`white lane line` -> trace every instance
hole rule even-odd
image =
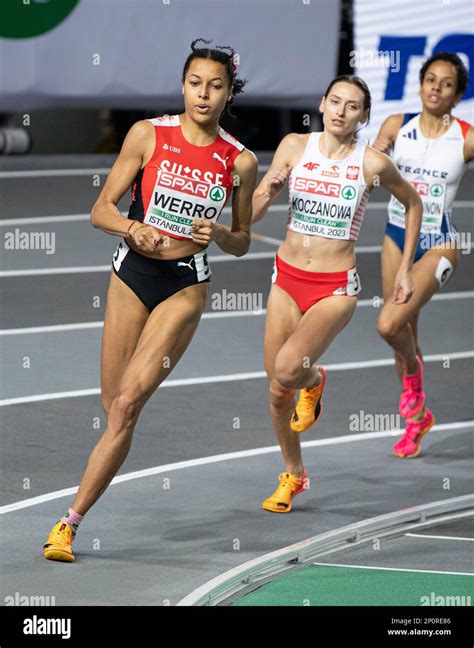
[[[0,277],[6,278],[13,277],[71,274],[90,273],[107,272],[111,270],[111,264],[106,265],[59,267],[0,271]],[[274,251],[266,252],[251,252],[239,257],[229,254],[210,255],[208,259],[211,263],[224,262],[235,262],[266,259],[272,259],[276,256]],[[368,254],[381,252],[383,246],[355,246],[355,254]],[[277,246],[281,243],[276,239],[269,237],[264,237],[259,235],[259,240]],[[470,248],[474,250],[474,242],[471,242]]]
[[[227,453],[178,462],[127,473],[115,477],[109,485],[113,485],[141,478],[183,469],[226,461],[280,452],[280,446],[265,447]],[[401,430],[391,430],[383,432],[359,434],[353,434],[324,439],[314,440],[300,443],[303,448],[337,445],[346,443],[398,436]],[[0,507],[0,514],[6,513],[41,504],[48,501],[75,494],[78,490],[78,486],[48,493]],[[433,431],[441,431],[463,429],[474,427],[474,420],[435,425],[430,431],[430,435]]]
[[[109,173],[112,167],[99,167],[101,168],[67,169],[47,169],[29,170],[7,171],[0,171],[0,179],[34,178],[49,177],[83,176],[87,176],[95,174],[105,175]]]
[[[103,327],[103,321],[97,321],[93,322],[85,322],[57,325],[50,325],[33,327],[13,328],[0,330],[0,336],[32,334],[68,331],[86,329],[94,329]],[[200,319],[222,319],[236,317],[245,317],[262,316],[266,314],[266,308],[261,310],[251,311],[248,310],[240,311],[205,312]],[[474,298],[474,291],[455,291],[451,292],[435,294],[430,301],[462,300]],[[378,309],[385,301],[381,298],[377,297],[377,305],[374,305],[374,299],[358,300],[357,307],[361,308],[366,307],[372,307]]]
[[[355,254],[364,254],[379,253],[383,250],[381,245],[369,245],[367,246],[355,246]],[[260,234],[256,233],[252,233],[252,238],[261,242],[267,243],[272,245],[279,246],[283,243],[283,240],[270,237]],[[473,249],[474,247],[474,242],[470,242],[470,248]]]
[[[95,266],[82,266],[62,267],[58,267],[39,269],[31,269],[8,271],[0,271],[0,277],[6,278],[15,277],[33,276],[54,275],[86,273],[93,273],[111,271],[111,264],[107,265]]]
[[[0,171],[0,179],[11,179],[30,178],[53,177],[80,176],[87,176],[95,174],[104,175],[108,174],[112,167],[101,167],[99,168],[84,168],[80,169],[76,168],[68,169],[48,169],[28,170],[6,171]],[[264,172],[268,171],[270,165],[264,164],[258,167],[259,172]]]
[[[15,277],[36,276],[89,273],[110,272],[112,266],[111,263],[106,265],[87,266],[58,267],[34,269],[28,269],[4,271],[0,271],[0,277],[7,278]],[[211,263],[224,262],[245,261],[265,259],[273,259],[275,256],[275,252],[256,252],[254,253],[248,253],[244,256],[238,257],[226,254],[212,255],[207,258]]]
[[[426,573],[435,574],[455,575],[464,576],[473,576],[474,574],[470,573],[461,572],[439,571],[418,569],[398,568],[358,565],[340,564],[326,563],[314,562],[313,565],[319,566],[338,567],[342,568],[359,569],[384,570],[385,571],[412,572]]]
[[[283,240],[271,237],[257,233],[253,232],[251,234],[252,239],[263,242],[271,244],[276,246],[280,246],[282,244]]]
[[[362,254],[379,253],[383,250],[381,245],[371,245],[369,246],[355,246],[355,254]],[[283,240],[270,237],[260,234],[256,233],[252,233],[252,238],[261,242],[267,243],[272,245],[279,246],[283,243]],[[474,247],[474,242],[470,242],[470,248],[473,249]]]
[[[267,377],[265,371],[250,372],[180,379],[165,380],[159,388],[208,384],[216,383],[258,379]],[[28,403],[100,394],[100,387],[88,389],[30,395],[0,400],[0,407]],[[344,363],[324,364],[325,369],[331,371],[346,371],[395,365],[394,358],[377,360],[359,361]],[[474,357],[474,351],[429,355],[423,357],[424,362],[435,362],[439,361],[465,359]]]
[[[14,171],[0,171],[0,179],[36,177],[51,177],[74,176],[86,176],[94,174],[99,174],[104,175],[109,173],[112,167],[101,167],[97,168],[85,168],[55,169],[20,170]],[[259,164],[258,169],[259,172],[267,172],[271,165],[269,164]],[[468,168],[469,170],[474,168],[473,164],[469,163]]]
[[[451,291],[453,292],[448,292],[436,294],[432,297],[430,301],[443,301],[459,299],[470,299],[474,297],[474,291]]]
[[[0,330],[0,336],[31,334],[58,332],[64,332],[76,330],[83,330],[101,328],[103,327],[103,321],[94,321],[96,322],[75,323],[59,325],[53,325],[33,327],[18,328],[6,329]]]
[[[20,218],[0,219],[0,227],[5,226],[38,224],[67,222],[90,221],[90,213],[78,213],[76,214],[52,215]],[[268,209],[268,213],[283,213],[288,211],[288,204],[271,205]],[[382,209],[386,207],[388,203],[382,202],[369,202],[365,210],[371,210]],[[455,201],[454,207],[460,208],[474,208],[474,201]],[[231,207],[225,207],[222,214],[231,214]],[[127,217],[128,211],[119,212],[125,217]]]
[[[59,325],[52,325],[33,327],[6,329],[0,330],[0,336],[30,334],[57,332],[65,332],[75,330],[103,328],[103,321],[94,321],[96,322],[75,323]],[[266,309],[252,311],[229,311],[205,313],[201,316],[201,320],[240,317],[245,317],[260,316],[266,313]]]
[[[270,251],[268,252],[250,252],[244,255],[245,256],[238,257],[228,254],[211,255],[208,258],[211,263],[221,262],[236,261],[240,261],[260,259],[272,259],[276,256],[274,251]]]
[[[33,225],[48,223],[71,222],[86,221],[90,220],[90,213],[79,213],[77,214],[56,215],[46,216],[4,219],[0,220],[0,227],[3,226],[26,225],[35,224]],[[121,212],[123,216],[126,212]]]
[[[381,252],[383,246],[379,245],[373,245],[371,246],[356,246],[355,249],[355,253],[358,254],[373,253],[377,253]]]
[[[410,533],[406,533],[405,536],[413,537],[418,538],[424,538],[433,539],[446,540],[465,541],[469,541],[474,542],[474,538],[457,537],[453,536],[432,535],[422,534]]]
[[[20,218],[0,219],[0,226],[24,225],[29,224],[54,223],[59,222],[67,222],[90,221],[90,213],[78,213],[76,214],[50,215],[44,216]],[[288,206],[286,205],[273,205],[269,207],[269,212],[273,212],[288,211]],[[231,215],[232,211],[231,207],[225,207],[222,213]],[[120,211],[123,217],[127,218],[128,211]]]
[[[388,199],[387,202],[370,202],[366,206],[365,210],[373,210],[378,209],[387,208],[388,204]],[[454,202],[454,207],[461,208],[470,208],[474,207],[474,201],[470,200],[460,200]]]
[[[435,520],[425,521],[417,523],[411,523],[410,526],[411,529],[426,529],[427,525],[431,526],[436,525],[454,520],[458,520],[462,518],[469,517],[474,517],[474,512],[471,510],[467,510],[469,511],[459,512],[460,511],[450,514],[446,514],[440,517]],[[345,551],[345,549],[330,549],[330,550],[320,554],[319,557],[325,556],[342,551]],[[406,533],[403,535],[413,535],[410,533]],[[458,428],[450,428],[453,429],[460,429]]]

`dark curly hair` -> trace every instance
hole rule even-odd
[[[233,102],[233,97],[238,94],[243,92],[243,88],[248,81],[237,78],[237,71],[234,65],[234,59],[235,53],[234,49],[228,46],[215,46],[215,48],[201,47],[195,45],[200,41],[207,45],[213,42],[200,38],[195,40],[191,44],[191,52],[185,62],[182,75],[182,82],[184,83],[186,74],[192,61],[196,59],[209,59],[221,63],[226,69],[227,74],[232,90],[232,98],[227,102],[224,110],[221,116],[236,117],[231,113],[230,106]]]
[[[438,52],[426,60],[421,67],[419,74],[420,85],[422,85],[427,71],[431,64],[438,61],[444,61],[450,63],[455,67],[457,72],[456,93],[462,95],[465,93],[468,83],[469,74],[467,68],[457,53],[444,51],[442,52]]]

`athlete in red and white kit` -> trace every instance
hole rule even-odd
[[[192,42],[192,51],[185,64],[182,77],[185,113],[140,121],[129,130],[119,156],[91,213],[92,225],[121,239],[114,256],[106,307],[101,356],[101,395],[108,426],[92,452],[73,505],[53,528],[44,547],[44,556],[48,559],[70,562],[74,560],[72,542],[82,518],[104,492],[128,454],[137,420],[146,402],[175,366],[189,344],[198,325],[207,299],[211,274],[207,258],[207,246],[213,241],[226,253],[241,257],[249,250],[252,209],[252,196],[256,181],[257,161],[255,156],[219,126],[219,119],[246,82],[237,78],[234,51],[230,48],[208,48],[209,40],[199,47]],[[231,229],[216,222],[232,192],[232,224]],[[117,208],[118,201],[132,185],[132,203],[126,220]]]
[[[276,513],[288,513],[292,508],[291,500],[307,486],[298,432],[303,432],[318,421],[322,412],[322,398],[326,377],[324,369],[315,363],[350,320],[356,307],[360,284],[355,264],[354,250],[370,189],[375,183],[384,186],[405,206],[407,216],[405,249],[396,275],[392,297],[394,304],[403,304],[409,300],[413,292],[411,270],[421,222],[422,204],[417,192],[400,174],[393,162],[385,155],[357,141],[354,136],[357,126],[369,120],[371,100],[369,90],[361,78],[342,75],[331,82],[320,105],[324,126],[323,132],[304,134],[291,133],[282,140],[275,154],[270,168],[255,191],[253,202],[253,222],[259,221],[289,178],[289,217],[286,238],[277,252],[271,289],[267,304],[264,345],[265,366],[269,380],[271,413],[274,427],[282,452],[286,470],[279,475],[279,484],[274,494],[263,502],[263,509]],[[299,400],[295,408],[295,393],[300,389]]]

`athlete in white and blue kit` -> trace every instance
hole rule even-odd
[[[382,253],[382,267],[383,289],[385,303],[378,321],[378,332],[394,350],[397,370],[402,381],[402,392],[399,405],[400,413],[407,421],[404,435],[393,447],[394,455],[403,459],[419,455],[421,439],[435,423],[435,418],[425,403],[422,356],[418,341],[418,319],[420,310],[448,280],[456,268],[459,256],[459,235],[452,221],[452,211],[457,190],[467,164],[474,156],[474,128],[468,123],[451,115],[451,110],[458,104],[467,88],[468,72],[459,56],[450,52],[439,52],[427,60],[420,69],[420,95],[423,110],[417,114],[398,114],[388,117],[383,124],[373,147],[391,155],[403,177],[410,181],[420,194],[423,204],[423,218],[413,271],[415,291],[411,300],[401,306],[390,302],[395,277],[401,261],[405,243],[405,209],[393,195],[388,205],[388,220]]]

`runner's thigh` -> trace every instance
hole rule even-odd
[[[130,399],[139,402],[143,405],[150,396],[173,369],[189,344],[199,323],[206,301],[210,283],[202,283],[186,287],[167,299],[156,307],[149,316],[138,342],[136,349],[121,378],[118,393],[126,393]]]
[[[399,305],[391,304],[391,294],[385,303],[379,318],[379,322],[384,323],[390,322],[398,329],[414,319],[420,310],[440,288],[440,284],[436,276],[436,271],[441,258],[444,257],[449,260],[455,270],[458,257],[458,251],[453,249],[434,248],[427,251],[413,266],[413,276],[414,292],[408,303]]]
[[[117,277],[112,269],[109,285],[102,338],[101,355],[101,396],[103,406],[106,416],[113,400],[116,396],[121,378],[130,360],[134,353],[141,334],[150,314],[148,310],[129,287]]]
[[[287,340],[279,352],[277,363],[279,368],[286,367],[288,372],[299,372],[302,367],[311,366],[326,350],[338,334],[349,322],[356,308],[357,297],[341,296],[331,296],[321,300],[310,308],[302,317],[295,331]]]
[[[295,331],[302,316],[302,313],[292,298],[282,289],[273,283],[267,303],[266,314],[264,338],[264,359],[265,369],[270,380],[274,380],[274,371],[275,359],[281,348],[287,340]]]

